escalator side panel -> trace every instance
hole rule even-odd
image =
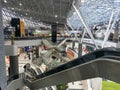
[[[119,80],[117,80],[118,76],[120,76],[119,70],[116,69],[120,68],[120,62],[119,58],[115,58],[115,56],[119,57],[120,57],[120,50],[113,48],[106,48],[108,49],[103,49],[92,52],[76,59],[67,63],[52,69],[52,70],[46,72],[36,77],[39,79],[31,82],[27,81],[29,82],[26,82],[27,87],[28,86],[32,88],[30,89],[35,89],[42,88],[48,86],[56,85],[62,83],[66,83],[75,81],[80,80],[88,79],[97,77],[101,77],[115,81],[117,81],[119,82],[120,78]],[[114,54],[114,57],[110,58],[109,59],[108,57]],[[107,56],[107,59],[103,57]]]
[[[89,64],[87,64],[75,67],[71,69],[65,70],[60,72],[47,77],[41,79],[31,83],[31,85],[29,86],[31,89],[35,89],[42,88],[48,86],[56,85],[58,84],[71,82],[75,81],[82,80],[90,78],[99,77],[99,75],[96,62]]]
[[[112,80],[116,82],[120,83],[120,68],[119,70],[120,66],[120,61],[118,60],[109,59],[103,58],[99,58],[99,59],[89,62],[88,63],[77,66],[70,69],[65,70],[52,75],[48,76],[44,78],[42,78],[38,80],[31,82],[26,82],[26,85],[32,89],[32,90],[36,89],[50,86],[59,84],[64,83],[72,82],[80,80],[91,79],[91,78],[100,77],[107,79]]]
[[[98,66],[98,70],[100,75],[100,77],[110,80],[120,83],[120,68],[119,70],[120,66],[120,60],[117,61],[117,60],[112,63],[111,64],[111,60],[110,62],[108,58],[108,61],[101,61],[97,62]]]

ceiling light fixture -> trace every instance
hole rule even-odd
[[[14,10],[14,8],[10,8],[13,10]]]
[[[59,16],[55,15],[55,19],[56,18]]]
[[[84,3],[85,1],[86,0],[81,0],[81,3]]]
[[[22,3],[19,3],[20,6],[22,6]]]
[[[7,3],[7,0],[4,0],[4,3]]]

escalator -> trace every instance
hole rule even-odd
[[[15,90],[21,88],[25,86],[27,86],[32,90],[38,90],[36,89],[47,87],[56,85],[64,83],[72,82],[82,80],[89,79],[97,77],[99,77],[107,79],[120,83],[120,49],[116,48],[106,48],[98,50],[95,51],[78,58],[74,60],[57,67],[50,70],[46,72],[36,76],[36,79],[31,81],[27,79],[26,81],[25,78],[21,78],[14,80],[7,86],[7,90]]]
[[[103,49],[97,50],[95,51],[78,58],[74,60],[57,67],[50,70],[37,76],[36,75],[36,80],[30,81],[31,80],[27,80],[24,82],[26,86],[27,86],[32,90],[33,90],[46,87],[55,85],[63,83],[73,82],[75,81],[88,79],[98,77],[106,78],[107,79],[120,83],[120,69],[119,71],[120,65],[120,49],[114,48],[105,48]]]

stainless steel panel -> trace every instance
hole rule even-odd
[[[7,90],[16,90],[21,88],[25,86],[24,81],[23,83],[23,78],[19,78],[19,79],[14,80],[7,86]]]
[[[70,69],[65,70],[60,72],[46,77],[32,82],[26,82],[26,85],[32,89],[32,90],[45,87],[59,84],[64,83],[72,82],[75,81],[88,79],[98,77],[100,77],[112,80],[117,82],[120,83],[120,70],[117,68],[120,68],[120,61],[118,60],[109,59],[103,58],[99,58],[101,59],[97,59],[93,61],[91,61],[87,63],[77,66],[74,67]]]

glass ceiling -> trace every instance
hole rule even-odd
[[[119,9],[119,14],[120,12],[120,0],[84,0],[84,2],[82,3],[80,8],[79,8],[81,11],[88,25],[89,23],[89,27],[91,25],[102,23],[107,23],[109,20],[112,13],[113,9]],[[72,25],[74,28],[79,28],[77,27],[84,26],[82,25],[80,20],[76,14],[75,12],[74,15],[70,17],[70,21]],[[120,20],[120,15],[119,18]]]

